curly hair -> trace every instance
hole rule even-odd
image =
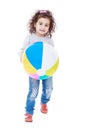
[[[48,33],[46,34],[48,37],[52,37],[52,33],[55,32],[55,28],[56,24],[54,18],[52,14],[49,10],[38,10],[32,17],[28,23],[27,24],[27,29],[28,29],[30,33],[35,33],[36,30],[35,29],[34,24],[41,18],[48,18],[50,21],[50,25]]]

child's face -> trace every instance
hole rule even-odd
[[[37,35],[40,36],[45,36],[43,35],[47,34],[48,31],[50,26],[50,20],[47,18],[39,18],[37,22],[36,22],[34,26],[35,26],[36,32]]]

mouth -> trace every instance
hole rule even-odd
[[[45,30],[40,30],[41,32],[45,32]]]

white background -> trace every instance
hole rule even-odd
[[[67,130],[86,130],[86,72],[86,16],[86,9],[85,0],[57,0],[57,2],[54,0],[14,0],[16,1],[8,0],[3,0],[0,4],[0,129],[4,130],[6,129],[13,130],[17,129],[28,130],[28,129],[33,130],[39,129],[40,130],[48,129]],[[19,60],[18,53],[19,48],[24,39],[28,33],[26,26],[29,19],[36,9],[48,9],[52,11],[56,20],[57,26],[56,31],[53,37],[55,42],[56,49],[58,50],[60,61],[59,67],[57,71],[54,76],[53,87],[54,87],[51,100],[49,103],[49,113],[46,115],[41,114],[40,110],[40,106],[41,84],[40,87],[40,91],[36,101],[36,109],[33,118],[33,123],[24,123],[24,110],[27,92],[28,92],[28,79],[25,73]]]

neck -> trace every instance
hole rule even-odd
[[[34,33],[38,36],[40,37],[44,37],[46,36],[38,33]]]

